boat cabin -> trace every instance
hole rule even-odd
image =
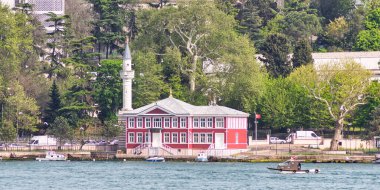
[[[278,164],[277,169],[284,171],[296,171],[301,170],[301,162],[303,161],[299,160],[288,160],[282,163]]]

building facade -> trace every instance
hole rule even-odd
[[[121,71],[121,76],[123,80],[123,107],[119,112],[118,117],[125,130],[125,141],[122,141],[127,154],[159,154],[163,152],[174,155],[190,155],[195,154],[201,151],[207,151],[226,150],[230,153],[247,149],[247,121],[249,114],[223,106],[214,105],[206,106],[195,106],[174,98],[171,95],[167,98],[136,109],[132,109],[132,80],[134,76],[134,72],[131,67],[132,60],[130,55],[130,51],[127,44],[124,56],[123,65],[123,71]]]

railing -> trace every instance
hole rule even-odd
[[[162,149],[172,155],[177,155],[178,154],[178,150],[176,149],[174,149],[169,146],[165,144],[162,144],[161,150]]]
[[[150,143],[143,143],[139,145],[133,149],[133,154],[138,154],[138,155],[142,153],[142,152],[145,148],[150,147]]]

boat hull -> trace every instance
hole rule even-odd
[[[162,157],[152,157],[154,158],[149,158],[145,160],[148,162],[165,162],[165,159]]]
[[[198,162],[208,162],[208,159],[206,158],[196,158],[195,161]]]
[[[44,158],[36,158],[36,161],[66,161],[66,158],[58,158],[54,159]]]
[[[279,171],[280,173],[287,174],[300,174],[315,173],[320,173],[320,170],[319,169],[315,169],[301,170],[285,170],[274,168],[269,168],[267,169]]]

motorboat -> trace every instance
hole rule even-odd
[[[201,152],[201,153],[198,154],[195,160],[197,162],[208,162],[208,158],[206,153]]]
[[[65,155],[57,153],[54,151],[47,151],[45,157],[43,158],[36,158],[37,161],[64,161],[68,159],[65,156]]]
[[[298,160],[291,158],[291,159],[279,164],[278,164],[277,168],[269,168],[267,169],[279,171],[282,173],[298,173],[296,174],[303,173],[319,173],[320,171],[320,169],[301,169],[301,162],[302,164],[303,160]]]
[[[151,162],[165,162],[165,158],[164,157],[154,156],[155,157],[150,157],[146,159],[146,161]]]

